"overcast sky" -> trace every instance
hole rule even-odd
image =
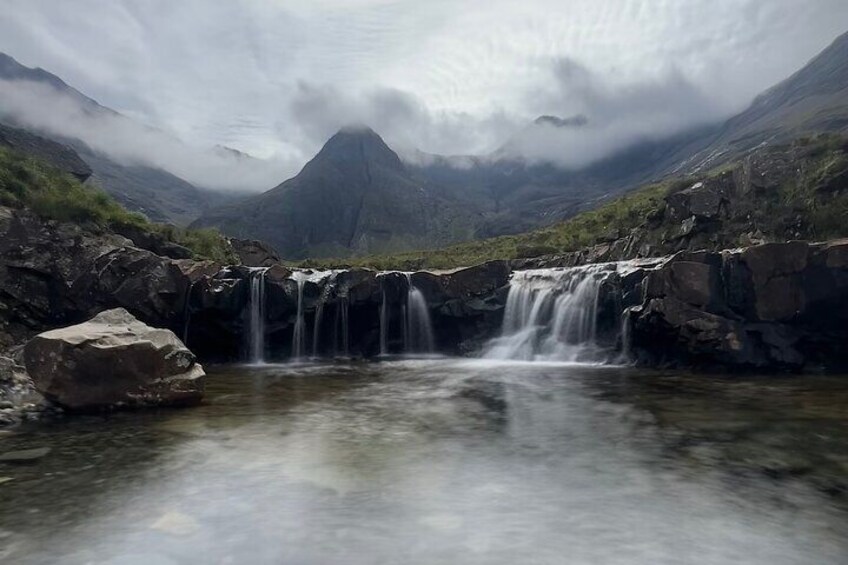
[[[579,136],[544,137],[544,158],[564,155],[565,164],[579,164],[641,136],[664,135],[701,122],[723,118],[743,108],[759,92],[795,71],[848,27],[848,0],[263,0],[4,0],[0,16],[0,49],[29,66],[42,66],[103,104],[197,145],[227,145],[261,157],[276,157],[287,174],[295,172],[336,129],[350,123],[368,123],[402,152],[416,147],[428,152],[448,154],[484,153],[495,149],[539,114],[586,115],[592,141],[590,154],[582,155]]]

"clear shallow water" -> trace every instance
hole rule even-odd
[[[211,371],[207,405],[192,409],[81,418],[37,425],[0,438],[0,451],[50,446],[52,452],[28,465],[0,464],[0,561],[11,563],[112,563],[473,564],[692,563],[845,564],[848,560],[848,378],[715,379],[597,367],[430,360],[328,366],[221,368]]]

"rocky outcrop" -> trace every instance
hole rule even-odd
[[[0,349],[22,343],[39,331],[78,323],[105,309],[124,307],[144,322],[178,331],[182,330],[185,312],[185,302],[190,286],[200,278],[218,271],[219,267],[209,262],[171,259],[134,246],[130,240],[113,233],[92,233],[72,224],[44,221],[25,211],[0,207]]]
[[[151,327],[139,321],[123,308],[104,311],[85,323],[39,334],[27,343],[24,350],[25,363],[36,387],[45,397],[70,410],[96,410],[110,408],[192,404],[201,401],[204,389],[205,373],[195,357],[171,331]]]
[[[269,267],[281,263],[281,259],[278,253],[269,245],[261,241],[230,238],[229,242],[239,259],[241,264],[248,267]]]
[[[119,235],[123,236],[132,241],[136,247],[149,251],[157,255],[174,259],[190,259],[194,256],[190,249],[167,240],[165,237],[132,224],[125,224],[113,226],[113,231]]]
[[[741,370],[799,370],[817,368],[838,370],[848,366],[848,353],[844,348],[848,335],[848,241],[837,241],[824,244],[797,242],[759,245],[741,250],[721,252],[681,252],[647,275],[644,286],[643,304],[631,309],[633,350],[642,363],[727,368]]]

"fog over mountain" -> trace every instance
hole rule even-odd
[[[213,5],[201,0],[174,2],[7,0],[0,18],[0,48],[28,66],[42,66],[109,108],[197,147],[227,146],[274,161],[279,172],[269,181],[253,167],[242,178],[244,187],[269,187],[294,174],[342,126],[361,122],[379,131],[393,149],[408,160],[417,148],[427,153],[487,155],[499,149],[510,155],[575,168],[600,159],[640,139],[653,139],[726,118],[745,108],[754,96],[802,66],[848,26],[848,5],[842,0],[817,0],[800,4],[793,0],[650,1],[622,0],[615,2],[532,0],[520,3],[492,0],[485,10],[468,10],[472,0],[419,2],[379,0],[326,0],[292,3],[241,0]],[[197,184],[229,184],[231,172],[180,146],[148,141],[140,132],[103,133],[86,121],[64,119],[50,127],[89,130],[94,143],[128,156],[147,149],[146,158]],[[526,127],[539,115],[587,117],[582,128]],[[52,116],[35,113],[31,118],[51,122]]]
[[[50,83],[25,80],[0,80],[0,118],[11,118],[17,124],[65,138],[79,139],[94,151],[103,154],[124,165],[145,165],[165,170],[197,186],[226,191],[260,191],[274,184],[287,168],[287,164],[271,160],[259,160],[235,151],[226,151],[218,147],[200,147],[186,142],[159,129],[142,124],[78,96],[72,91],[56,88]]]

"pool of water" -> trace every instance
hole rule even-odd
[[[0,463],[0,562],[83,564],[494,564],[800,564],[848,564],[848,378],[802,377],[720,378],[619,368],[428,359],[355,364],[211,368],[206,403],[198,408],[82,417],[32,425],[0,437],[0,452],[49,447],[49,454],[28,463]]]

